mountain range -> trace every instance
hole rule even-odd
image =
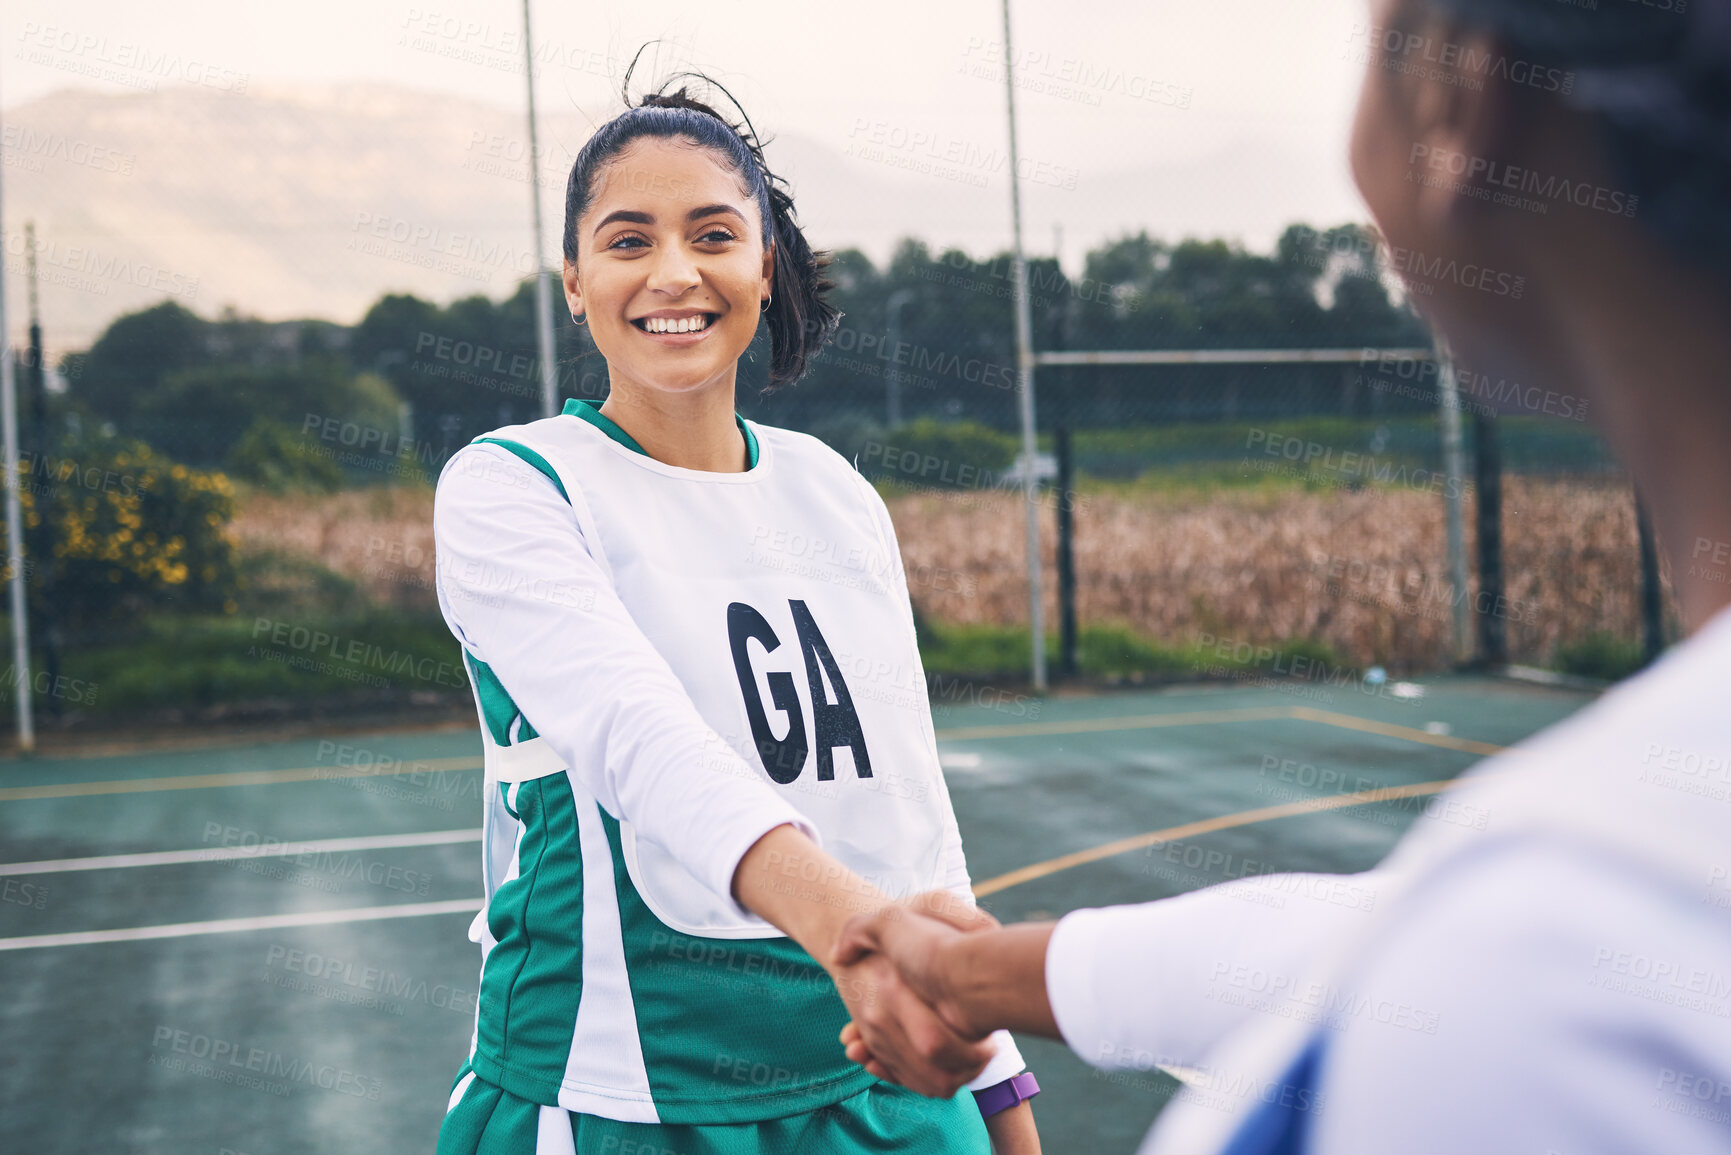
[[[21,337],[26,307],[26,221],[34,223],[42,321],[50,354],[87,346],[115,316],[169,298],[210,317],[228,308],[272,320],[312,316],[351,324],[384,292],[411,292],[440,302],[477,293],[505,297],[533,267],[525,125],[516,110],[441,93],[379,83],[254,85],[243,92],[185,85],[114,94],[69,87],[4,110],[0,141],[4,170],[4,255],[11,329]],[[1066,268],[1075,273],[1088,246],[1143,228],[1157,237],[1226,236],[1264,247],[1292,220],[1332,225],[1343,203],[1343,165],[1262,147],[1230,145],[1207,157],[1127,170],[1065,168],[1023,148],[1025,239],[1029,254],[1048,255],[1060,241]],[[772,133],[766,152],[772,167],[790,180],[807,234],[818,248],[858,247],[880,261],[908,235],[983,257],[1010,248],[1007,153],[1000,142],[929,138],[859,126],[840,140]],[[570,108],[542,112],[540,176],[549,256],[558,254],[565,175],[578,148],[607,113]]]

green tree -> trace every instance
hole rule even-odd
[[[138,406],[133,422],[125,431],[139,435],[171,457],[200,465],[217,465],[228,459],[234,446],[255,422],[265,420],[297,430],[322,428],[327,420],[352,424],[396,436],[398,396],[388,382],[374,374],[356,374],[334,357],[322,355],[291,365],[257,367],[232,363],[212,364],[169,375]]]
[[[123,316],[112,322],[89,350],[66,367],[74,398],[96,414],[126,428],[135,417],[140,406],[170,375],[210,363],[206,342],[208,323],[177,303],[169,301],[142,311]]]

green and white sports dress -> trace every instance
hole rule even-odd
[[[440,478],[435,509],[439,602],[473,676],[484,746],[484,908],[470,930],[483,955],[474,1035],[441,1136],[440,1152],[527,1150],[692,1151],[864,1150],[987,1151],[983,1126],[968,1094],[941,1104],[880,1083],[846,1058],[836,1038],[848,1015],[825,971],[801,948],[729,896],[739,857],[770,828],[792,822],[877,888],[896,897],[939,887],[970,894],[959,834],[943,780],[894,530],[881,498],[844,459],[812,436],[740,421],[752,464],[740,474],[690,470],[655,461],[591,405],[573,400],[559,417],[498,430],[454,454]],[[1000,1034],[998,1055],[973,1085],[986,1087],[1023,1069],[1013,1042]],[[521,1147],[523,1121],[533,1117],[537,1147]]]

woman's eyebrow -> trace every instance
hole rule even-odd
[[[598,233],[609,224],[615,221],[625,221],[642,224],[654,224],[654,215],[641,211],[620,209],[608,214],[596,226],[593,235]]]
[[[611,222],[620,221],[649,225],[655,223],[653,214],[637,210],[620,209],[609,213],[596,225],[594,233],[598,233]],[[717,203],[696,208],[685,214],[688,223],[708,216],[726,214],[734,216],[743,222],[745,218],[741,212],[733,206],[721,203]]]
[[[735,207],[727,204],[718,203],[700,207],[691,211],[687,215],[687,224],[711,215],[729,214],[739,219],[743,222],[745,218]]]

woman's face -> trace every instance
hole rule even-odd
[[[612,384],[683,393],[733,379],[737,362],[757,331],[762,301],[770,297],[774,254],[761,243],[763,225],[756,201],[741,190],[739,177],[724,167],[711,151],[686,140],[648,137],[635,140],[600,170],[591,203],[577,223],[578,261],[564,263],[564,282],[571,311],[584,315],[595,343],[607,361]]]

